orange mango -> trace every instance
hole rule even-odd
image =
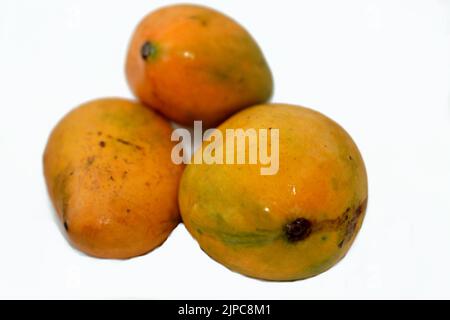
[[[218,127],[225,138],[225,129],[279,129],[279,171],[273,175],[261,175],[259,164],[189,164],[182,177],[179,194],[179,205],[184,224],[203,250],[214,259],[230,269],[251,277],[269,280],[290,280],[303,279],[319,274],[336,264],[349,250],[362,224],[367,206],[368,192],[366,169],[358,148],[347,132],[334,121],[311,109],[289,105],[259,105],[239,112]],[[246,154],[249,155],[249,144],[245,143]],[[222,144],[222,149],[226,154],[227,150]],[[205,142],[204,151],[210,142]]]
[[[142,105],[123,99],[110,98],[92,101],[82,105],[71,112],[62,119],[50,135],[44,156],[44,173],[51,200],[72,244],[83,252],[93,256],[105,258],[129,258],[149,252],[164,242],[170,233],[178,224],[180,220],[177,204],[178,184],[183,168],[172,163],[170,155],[172,149],[170,124],[160,116]]]
[[[126,75],[130,88],[138,99],[176,122],[190,126],[194,120],[202,120],[206,127],[214,126],[237,111],[254,104],[266,102],[270,97],[273,89],[272,74],[261,50],[254,39],[242,26],[222,13],[206,7],[195,5],[174,5],[161,8],[151,13],[140,22],[132,37],[126,61]]]

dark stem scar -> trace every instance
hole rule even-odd
[[[155,56],[157,51],[155,46],[152,42],[148,41],[146,41],[142,46],[140,51],[141,57],[145,60],[147,60],[150,56],[150,58]]]
[[[285,225],[285,227],[284,231],[288,241],[291,242],[297,242],[305,239],[311,234],[312,228],[312,223],[308,220],[304,218],[299,218]]]

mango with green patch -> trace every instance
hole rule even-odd
[[[224,122],[219,128],[225,137],[225,129],[279,129],[279,171],[273,175],[261,175],[261,166],[253,164],[191,164],[187,166],[181,180],[179,195],[180,210],[185,226],[207,254],[230,269],[252,277],[270,280],[291,280],[308,278],[329,269],[347,253],[361,226],[365,214],[368,195],[367,177],[363,160],[357,147],[346,131],[335,122],[323,115],[310,109],[288,105],[260,105],[242,111]],[[249,143],[244,146],[249,155]],[[204,142],[205,151],[209,142]],[[228,150],[222,146],[223,153]]]
[[[126,74],[129,85],[133,92],[142,102],[159,111],[172,120],[185,125],[192,125],[193,120],[203,120],[205,128],[215,125],[242,108],[267,101],[270,97],[273,89],[272,74],[261,50],[256,42],[248,32],[234,20],[215,10],[197,5],[173,5],[161,8],[151,13],[140,22],[132,37],[126,61]]]
[[[177,188],[182,171],[182,167],[173,164],[171,160],[171,126],[165,119],[140,104],[123,99],[110,98],[92,101],[77,108],[64,117],[52,132],[45,150],[44,159],[44,172],[49,193],[53,204],[72,244],[83,252],[93,256],[105,258],[127,258],[140,255],[150,251],[161,244],[180,221],[177,205]]]

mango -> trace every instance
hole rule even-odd
[[[252,105],[265,102],[271,97],[273,88],[272,74],[263,54],[257,43],[243,27],[229,17],[217,11],[203,6],[182,4],[163,7],[147,15],[136,28],[131,40],[126,60],[126,76],[130,87],[135,96],[145,104],[157,110],[172,120],[184,125],[192,125],[193,120],[202,120],[205,127],[214,126],[239,110]]]
[[[241,164],[188,164],[180,182],[179,204],[183,222],[190,233],[209,256],[230,269],[248,276],[261,279],[281,281],[303,279],[317,275],[330,268],[346,255],[361,227],[365,215],[368,197],[368,186],[366,170],[361,154],[349,134],[335,122],[322,114],[307,108],[297,106],[268,104],[251,107],[236,114],[218,127],[224,137],[226,129],[254,129],[279,130],[279,171],[272,175],[262,175],[258,164],[245,163]],[[226,155],[227,149],[223,140],[218,149]],[[206,141],[202,146],[205,151],[211,142]],[[248,140],[245,146],[247,156],[250,148]],[[277,142],[269,140],[269,144]]]
[[[44,155],[44,173],[50,197],[70,241],[75,247],[89,255],[104,258],[129,258],[147,253],[162,244],[180,220],[177,204],[178,184],[183,168],[172,163],[170,155],[173,146],[170,140],[171,126],[165,119],[140,104],[123,99],[113,98],[105,98],[86,103],[75,109],[65,116],[54,129],[49,138]]]

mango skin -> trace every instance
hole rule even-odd
[[[142,105],[123,99],[110,98],[91,101],[77,108],[64,117],[51,133],[44,154],[44,172],[49,194],[53,204],[72,244],[80,250],[92,256],[104,258],[128,258],[144,254],[162,244],[180,220],[177,204],[177,190],[183,167],[173,164],[170,157],[172,146],[170,139],[171,131],[170,124],[160,116]]]
[[[205,127],[210,127],[218,124],[232,114],[243,108],[256,104],[265,102],[272,96],[273,84],[272,74],[261,50],[250,34],[236,22],[221,13],[206,7],[194,5],[173,5],[161,8],[151,13],[142,20],[132,36],[126,61],[126,74],[129,85],[134,95],[145,104],[159,111],[172,120],[185,125],[192,125],[194,120],[202,120]]]
[[[180,210],[184,224],[203,250],[211,257],[230,269],[254,278],[279,281],[303,279],[317,275],[335,265],[349,250],[362,224],[366,210],[368,195],[367,175],[362,157],[351,137],[338,124],[321,114],[310,109],[288,105],[260,105],[242,111],[218,127],[225,136],[224,130],[228,128],[259,129],[279,128],[280,167],[276,175],[260,175],[260,165],[191,164],[186,167],[180,184],[179,199]],[[305,219],[311,223],[310,233],[303,240],[289,241],[287,227],[299,219]]]

